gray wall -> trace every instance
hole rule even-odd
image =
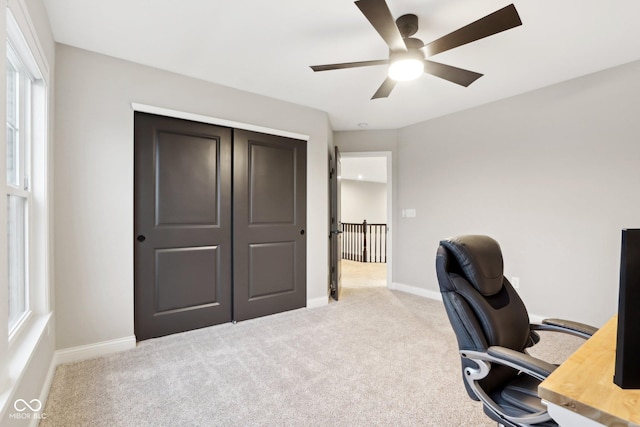
[[[55,182],[56,196],[55,218],[57,347],[61,349],[133,336],[133,114],[131,102],[139,103],[297,133],[311,136],[308,143],[307,298],[327,301],[328,260],[327,256],[328,190],[327,155],[331,138],[327,115],[319,111],[236,90],[63,45],[57,45]]]
[[[386,223],[387,213],[387,192],[385,183],[371,182],[343,179],[341,182],[341,221],[347,223],[361,223],[365,220],[370,223]]]
[[[395,152],[397,148],[398,130],[364,130],[362,131],[338,131],[334,132],[334,143],[343,153],[356,152],[371,152],[388,151]]]
[[[620,232],[625,227],[640,227],[640,119],[640,61],[483,106],[411,126],[398,131],[398,161],[394,210],[394,282],[438,292],[434,266],[435,252],[439,240],[448,236],[469,233],[489,234],[499,241],[503,249],[506,275],[520,277],[520,293],[532,314],[565,317],[600,325],[616,312],[619,276]],[[400,218],[399,211],[408,208],[417,208],[417,218]]]

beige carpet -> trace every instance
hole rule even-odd
[[[365,263],[343,259],[341,262],[341,268],[342,286],[352,288],[375,287],[387,287],[387,263]]]
[[[48,414],[41,426],[283,426],[496,426],[483,413],[480,405],[467,397],[462,382],[455,340],[441,303],[380,287],[346,288],[340,302],[313,309],[303,309],[233,324],[226,324],[142,342],[132,350],[78,363],[58,366],[44,413]],[[569,353],[578,341],[562,338],[541,349],[542,353],[560,358]]]

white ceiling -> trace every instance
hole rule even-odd
[[[347,157],[343,155],[341,159],[341,163],[340,178],[343,180],[356,180],[381,183],[386,183],[387,179],[387,172],[386,167],[387,161],[386,157]]]
[[[388,48],[351,0],[181,0],[44,0],[56,41],[62,43],[228,86],[307,106],[328,112],[334,130],[360,129],[359,124],[366,123],[369,129],[394,129],[640,59],[640,0],[518,0],[514,2],[523,22],[521,26],[432,57],[435,61],[486,74],[467,89],[429,75],[412,82],[399,83],[387,99],[369,100],[386,76],[386,66],[381,66],[314,73],[308,66],[323,64],[388,58]],[[507,0],[386,0],[394,17],[407,13],[418,14],[420,27],[416,36],[427,43],[511,3]]]

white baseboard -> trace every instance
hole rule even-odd
[[[440,292],[436,292],[413,286],[395,282],[393,282],[389,287],[389,289],[396,290],[428,298],[435,300],[442,301],[442,296]],[[542,316],[534,314],[529,314],[530,322],[535,323],[541,323],[545,319],[549,316]]]
[[[327,305],[328,305],[328,296],[323,297],[313,298],[307,300],[307,308],[314,308],[321,307]]]
[[[112,353],[135,348],[136,344],[135,335],[127,337],[80,346],[70,348],[56,351],[54,357],[54,362],[56,366],[61,364],[84,360]]]
[[[389,286],[389,289],[396,290],[404,292],[423,297],[429,298],[435,300],[442,301],[442,297],[440,293],[422,288],[396,282],[392,282]]]
[[[530,322],[533,323],[542,323],[543,320],[549,318],[546,316],[541,316],[533,314],[529,314]]]

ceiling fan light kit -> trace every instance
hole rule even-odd
[[[397,81],[406,81],[416,79],[422,74],[427,73],[459,85],[467,87],[483,74],[424,59],[426,58],[521,25],[523,25],[513,3],[505,7],[427,44],[416,38],[410,37],[418,31],[418,19],[416,15],[406,14],[394,20],[385,0],[357,0],[355,4],[389,47],[390,52],[388,60],[378,60],[311,66],[312,70],[316,72],[348,68],[363,67],[378,65],[388,65],[388,76],[372,97],[372,99],[388,97]]]
[[[418,50],[410,50],[406,52],[392,52],[390,56],[388,73],[388,77],[396,81],[407,81],[414,80],[424,74],[424,55]]]

